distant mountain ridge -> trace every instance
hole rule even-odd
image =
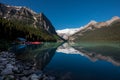
[[[117,41],[115,40],[120,41],[119,37],[120,37],[118,29],[119,31],[120,29],[120,18],[116,16],[111,19],[107,21],[103,22],[93,22],[91,25],[91,22],[89,23],[85,26],[79,31],[69,37],[69,40],[72,41]]]
[[[87,32],[94,31],[98,30],[96,29],[101,29],[105,27],[107,28],[108,27],[113,26],[120,23],[120,18],[117,16],[115,16],[111,19],[103,22],[97,22],[93,20],[92,20],[87,24],[86,25],[79,28],[70,28],[72,29],[67,28],[69,29],[57,30],[58,35],[64,38],[65,39],[69,39],[70,41],[74,41],[74,39],[79,38],[82,36],[84,36],[85,33],[87,36]]]
[[[82,28],[67,28],[69,29],[58,30],[56,31],[58,35],[65,39],[66,41],[70,35],[72,35],[81,29]]]

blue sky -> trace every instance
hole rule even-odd
[[[25,6],[30,8],[36,12],[38,13],[43,12],[48,18],[52,23],[56,29],[72,28],[76,28],[84,25],[88,23],[89,21],[94,20],[99,21],[97,22],[102,21],[104,21],[110,19],[114,16],[120,16],[120,0],[0,0],[0,2],[11,5],[21,6]]]

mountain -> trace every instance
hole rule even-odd
[[[15,24],[17,23],[22,25],[20,26],[24,26],[26,25],[34,28],[40,31],[42,30],[42,32],[45,32],[40,34],[40,35],[45,37],[45,35],[41,35],[45,33],[46,34],[47,34],[53,38],[55,39],[56,38],[59,40],[63,39],[59,37],[56,32],[54,27],[48,18],[42,13],[38,14],[30,9],[26,7],[18,6],[11,6],[3,4],[0,3],[0,18],[3,18],[11,22],[11,23],[15,23]]]
[[[120,33],[119,35],[120,27],[120,18],[116,16],[111,19],[107,21],[103,22],[97,22],[93,21],[88,24],[81,29],[81,30],[69,37],[69,40],[72,41],[76,42],[79,41],[120,41]]]
[[[50,33],[52,33],[56,34],[55,29],[51,23],[43,13],[38,14],[30,9],[25,7],[19,6],[11,6],[3,4],[0,4],[0,17],[2,17],[6,19],[14,20],[18,19],[17,20],[21,21],[21,23],[26,24],[26,23],[34,26],[35,27],[39,27],[37,28],[41,27],[46,30]]]
[[[68,37],[79,31],[81,28],[71,28],[67,29],[59,30],[56,31],[58,35],[65,39],[66,41],[68,38]]]

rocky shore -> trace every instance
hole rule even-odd
[[[14,53],[10,52],[6,52],[2,51],[4,52],[0,52],[0,80],[55,80],[55,77],[47,75],[40,70],[35,69],[35,64],[33,62],[29,62],[29,61],[24,63],[24,62],[21,61],[16,59],[16,57]]]

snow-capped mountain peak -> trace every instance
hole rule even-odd
[[[91,20],[88,24],[84,26],[84,28],[89,27],[87,26],[93,25],[97,23],[95,20]]]
[[[93,25],[97,23],[95,20],[91,20],[87,25],[84,26]]]
[[[68,39],[69,36],[72,35],[80,30],[81,30],[82,26],[81,28],[67,28],[62,30],[58,30],[56,31],[58,35],[64,38],[64,39]]]
[[[57,30],[57,33],[66,33],[70,35],[74,34],[77,30],[78,32],[80,28],[68,28],[61,30]]]
[[[116,16],[113,16],[115,17],[111,17],[113,18],[105,22],[109,25],[113,22],[119,19],[120,19],[120,17]]]

